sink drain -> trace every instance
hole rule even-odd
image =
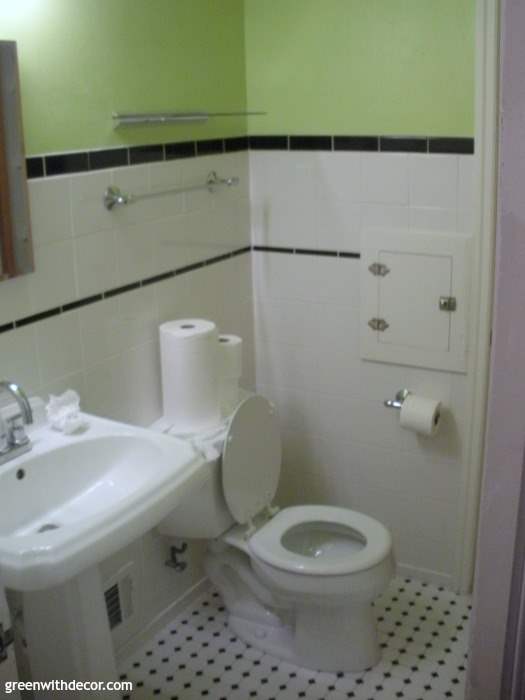
[[[37,530],[37,533],[42,533],[53,530],[59,529],[60,526],[56,524],[52,523],[47,523],[43,525]]]

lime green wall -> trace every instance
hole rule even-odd
[[[244,49],[243,2],[238,0],[0,0],[0,39],[16,39],[18,45],[26,142],[28,154],[96,147],[121,143],[149,143],[240,134],[245,132],[244,118],[213,119],[205,125],[177,126],[134,129],[123,133],[112,130],[111,115],[113,111],[140,111],[201,109],[213,111],[245,110],[246,105]]]
[[[473,132],[474,48],[474,0],[0,0],[0,38],[18,41],[27,153],[32,154],[131,143],[151,143],[242,134],[247,130],[245,118],[214,119],[206,124],[113,131],[111,112],[201,109],[213,111],[233,111],[248,108],[268,110],[268,116],[249,118],[250,133],[410,134],[472,136]]]
[[[248,103],[250,109],[268,109],[268,117],[249,118],[249,133],[406,134],[472,136],[474,131],[474,33],[475,0],[245,0],[246,51]]]

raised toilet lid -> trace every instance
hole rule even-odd
[[[245,524],[272,502],[278,487],[282,454],[279,422],[275,410],[268,400],[260,396],[250,396],[239,405],[233,415],[226,436],[222,460],[222,481],[224,497],[231,514],[238,523]]]

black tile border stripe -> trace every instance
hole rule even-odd
[[[249,146],[250,150],[289,150],[289,137],[284,135],[255,135],[253,136],[249,136]]]
[[[43,311],[23,318],[13,322],[15,327],[18,328],[26,326],[35,323],[39,321],[45,320],[58,315],[62,313],[62,307],[55,307],[55,308]]]
[[[249,245],[235,250],[230,254],[230,257],[236,257],[252,251],[252,247],[253,246]]]
[[[141,285],[140,281],[136,282],[125,285],[103,292],[102,296],[104,299],[108,299],[117,296],[121,295],[128,292],[140,289]]]
[[[130,165],[147,164],[145,163],[159,162],[165,160],[165,149],[163,144],[154,144],[156,145],[135,146],[129,147],[129,161]]]
[[[253,251],[258,252],[282,253],[287,254],[295,254],[295,249],[290,247],[272,246],[268,246],[254,245],[252,248]]]
[[[152,277],[142,280],[141,287],[149,286],[149,285],[161,282],[171,278],[175,276],[175,271],[168,271],[170,272],[161,273]]]
[[[188,142],[176,142],[165,144],[165,152],[166,160],[183,159],[196,157],[196,144],[193,140]]]
[[[241,137],[232,137],[224,139],[224,151],[227,153],[245,150],[247,150],[249,146],[249,136],[243,136]]]
[[[310,255],[325,256],[338,257],[338,251],[326,250],[311,249],[301,248],[295,248],[293,253],[300,255]]]
[[[118,287],[87,297],[69,302],[62,305],[27,316],[17,320],[0,325],[0,334],[30,325],[71,311],[139,289],[155,284],[182,274],[234,258],[252,251],[252,246],[245,246],[201,261]]]
[[[381,152],[423,153],[428,153],[428,137],[408,137],[401,136],[397,137],[385,136],[381,136],[379,140],[379,148]]]
[[[125,148],[116,148],[114,149],[103,149],[101,150],[88,152],[89,171],[118,167],[121,167],[129,165],[129,158],[130,156],[129,149]]]
[[[27,316],[17,320],[0,325],[0,335],[7,332],[43,321],[59,315],[134,291],[166,280],[184,274],[197,270],[252,252],[280,253],[298,255],[307,255],[325,257],[358,259],[361,257],[359,252],[274,246],[249,245],[224,253],[181,267],[87,297],[69,302],[62,305]]]
[[[254,135],[213,139],[99,149],[77,152],[26,157],[27,179],[79,173],[126,166],[250,150],[307,151],[335,151],[390,152],[474,155],[475,147],[474,138],[451,137],[350,135]]]
[[[436,154],[440,153],[445,154],[454,154],[473,155],[475,151],[475,144],[474,139],[468,138],[440,137],[431,137],[429,140],[429,153]]]
[[[291,135],[289,138],[289,150],[321,151],[329,151],[333,150],[333,140],[332,136],[306,136],[308,135],[301,136]]]
[[[65,312],[77,309],[97,302],[103,300],[103,295],[102,293],[68,303],[62,306],[62,312]]]
[[[217,154],[224,153],[225,148],[224,143],[224,139],[210,139],[206,140],[196,141],[196,147],[197,155],[212,155]]]
[[[197,262],[183,267],[178,269],[175,273],[177,275],[183,274],[203,268],[205,265],[204,261],[200,261],[202,262]]]
[[[362,255],[358,252],[343,251],[339,251],[338,256],[342,258],[360,259]]]
[[[325,257],[360,259],[361,255],[359,252],[351,251],[346,251],[323,249],[298,248],[290,247],[253,245],[251,249],[256,252],[276,253],[298,255],[305,255]]]
[[[34,179],[44,177],[45,173],[44,166],[44,157],[28,157],[26,160],[26,171],[28,179]]]
[[[353,151],[374,152],[379,150],[379,136],[355,136],[335,135],[333,138],[334,151]]]
[[[74,173],[85,172],[89,170],[89,159],[88,152],[71,153],[52,155],[48,155],[44,156],[45,176],[53,176]]]

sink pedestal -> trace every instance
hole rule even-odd
[[[188,441],[91,415],[81,414],[86,426],[83,431],[68,435],[52,429],[45,420],[37,421],[30,431],[32,450],[0,465],[0,575],[2,587],[22,595],[27,654],[18,644],[21,671],[28,681],[44,681],[117,683],[118,679],[101,580],[96,566],[139,539],[166,518],[188,493],[199,487],[208,477],[201,454]],[[64,696],[82,700],[118,698],[120,691],[70,692],[68,687]],[[41,700],[55,700],[57,693],[52,689],[36,695]]]
[[[117,681],[118,677],[100,575],[97,567],[92,567],[63,585],[37,592],[24,592],[23,597],[24,625],[31,676],[28,680],[39,681],[61,680],[66,681]],[[86,699],[121,697],[119,692],[97,691],[72,692],[70,696],[82,700]],[[38,700],[50,700],[66,694],[54,691],[39,691],[34,694]]]

